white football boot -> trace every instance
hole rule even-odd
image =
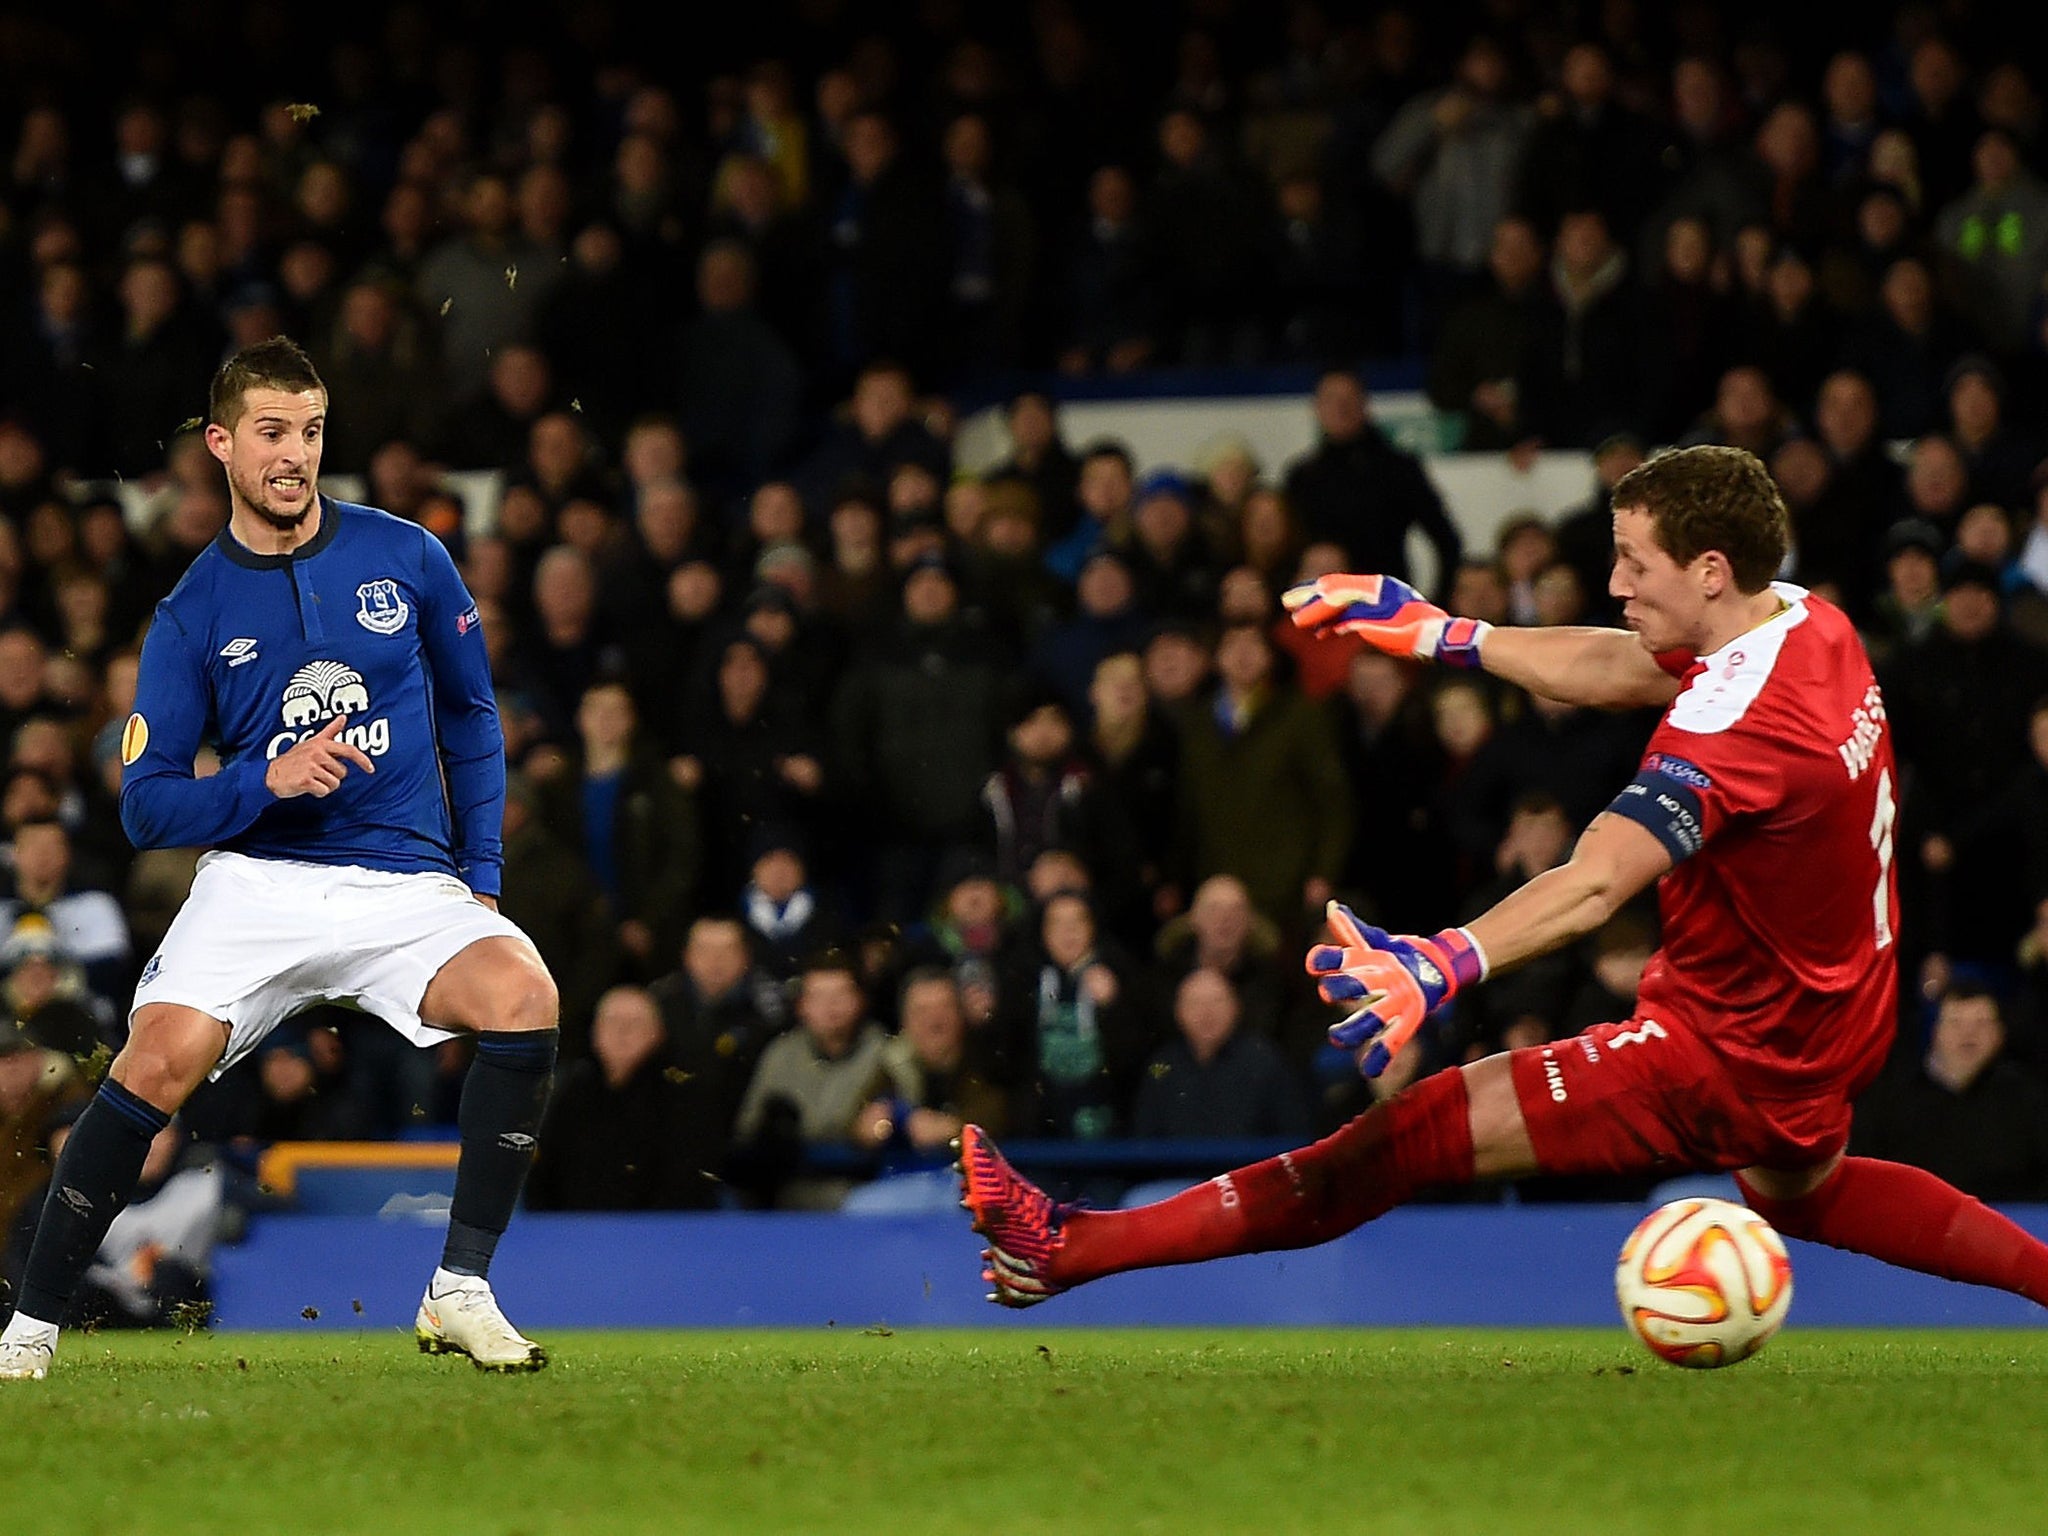
[[[45,1379],[53,1365],[58,1330],[52,1328],[45,1332],[40,1329],[18,1337],[0,1338],[0,1381]],[[11,1327],[9,1332],[20,1332]]]
[[[487,1280],[480,1277],[452,1276],[437,1272],[422,1300],[416,1318],[416,1339],[423,1354],[455,1353],[468,1356],[478,1369],[500,1372],[538,1371],[548,1363],[545,1348],[520,1334],[501,1312]]]

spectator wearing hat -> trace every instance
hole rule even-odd
[[[1030,491],[1015,481],[997,481],[986,487],[986,509],[973,534],[959,551],[964,606],[981,616],[988,629],[1010,647],[1027,651],[1040,632],[1066,609],[1071,600],[1070,588],[1043,565],[1039,545],[1039,532],[1030,510]]]
[[[2023,874],[2004,830],[1984,823],[1977,814],[2014,778],[2027,761],[2027,721],[2037,700],[2048,692],[2048,653],[2016,636],[2004,622],[1998,573],[1990,567],[1965,561],[1945,573],[1940,624],[1926,636],[1896,653],[1881,676],[1905,785],[1898,840],[1903,897],[1918,890],[1919,938],[1931,951],[1954,959],[1997,963],[2009,957],[2028,919]]]
[[[14,829],[10,851],[12,893],[0,901],[0,931],[12,930],[24,915],[39,914],[46,918],[57,942],[69,959],[82,968],[89,991],[109,1003],[121,996],[133,981],[131,934],[119,900],[108,891],[76,887],[72,875],[72,839],[60,819],[25,821]]]
[[[124,1035],[111,1004],[91,992],[83,966],[65,949],[62,939],[44,913],[30,910],[17,916],[0,944],[0,1011],[29,1032],[41,1044],[85,1059],[103,1043],[118,1047]]]
[[[1904,518],[1894,523],[1886,532],[1881,546],[1886,583],[1873,602],[1865,637],[1874,658],[1881,663],[1930,635],[1939,625],[1941,612],[1941,561],[1947,545],[1941,530],[1925,518]]]
[[[747,592],[732,623],[719,627],[700,650],[694,697],[688,702],[701,708],[716,678],[712,670],[723,663],[723,640],[736,630],[758,642],[769,664],[771,692],[778,708],[808,719],[822,714],[830,703],[844,659],[838,653],[843,642],[801,602],[791,586],[776,582],[758,582]]]
[[[1161,469],[1147,474],[1137,487],[1129,529],[1124,536],[1112,539],[1112,546],[1121,550],[1130,568],[1139,610],[1150,618],[1203,618],[1214,610],[1217,586],[1216,554],[1195,517],[1193,488],[1177,470]]]
[[[1367,395],[1355,373],[1333,368],[1319,378],[1312,403],[1319,435],[1315,449],[1289,464],[1285,483],[1287,496],[1311,540],[1334,542],[1345,551],[1352,568],[1408,579],[1407,541],[1410,529],[1419,529],[1435,549],[1439,586],[1455,571],[1462,555],[1462,539],[1417,457],[1397,447],[1372,420]]]
[[[1213,549],[1235,551],[1243,541],[1247,509],[1255,494],[1275,495],[1274,487],[1262,484],[1260,459],[1248,439],[1242,433],[1226,431],[1211,436],[1198,446],[1192,458],[1193,478],[1185,485],[1195,510],[1195,523]],[[1282,518],[1283,529],[1262,547],[1261,554],[1270,558],[1273,549],[1286,544],[1292,531]],[[1262,539],[1273,526],[1269,521],[1258,530]]]

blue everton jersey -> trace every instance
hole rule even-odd
[[[143,647],[134,710],[123,736],[122,825],[135,846],[224,848],[259,857],[407,872],[448,871],[486,895],[498,893],[505,777],[502,736],[477,612],[444,546],[430,532],[381,511],[322,498],[315,536],[288,556],[257,555],[223,530],[158,607]],[[373,774],[352,765],[333,794],[278,800],[264,784],[269,763],[338,716],[347,719],[341,734],[375,763]],[[222,758],[220,774],[195,778],[194,755],[210,742]]]

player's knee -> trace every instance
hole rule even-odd
[[[512,1031],[543,1030],[558,1027],[560,1003],[558,990],[546,970],[538,964],[521,968],[516,978],[509,982],[500,997],[494,1027]]]
[[[144,1007],[132,1019],[129,1039],[112,1066],[111,1074],[125,1089],[161,1109],[175,1112],[192,1093],[221,1056],[227,1035],[219,1022],[186,1008]]]

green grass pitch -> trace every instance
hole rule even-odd
[[[535,1377],[485,1377],[460,1360],[425,1359],[404,1334],[70,1336],[49,1382],[0,1386],[0,1533],[87,1533],[434,1533],[794,1532],[1419,1533],[1440,1536],[1926,1533],[2040,1530],[2048,1515],[2048,1332],[1790,1332],[1748,1363],[1718,1372],[1685,1372],[1655,1362],[1617,1328],[1610,1331],[867,1331],[561,1334],[549,1338],[555,1365]]]

